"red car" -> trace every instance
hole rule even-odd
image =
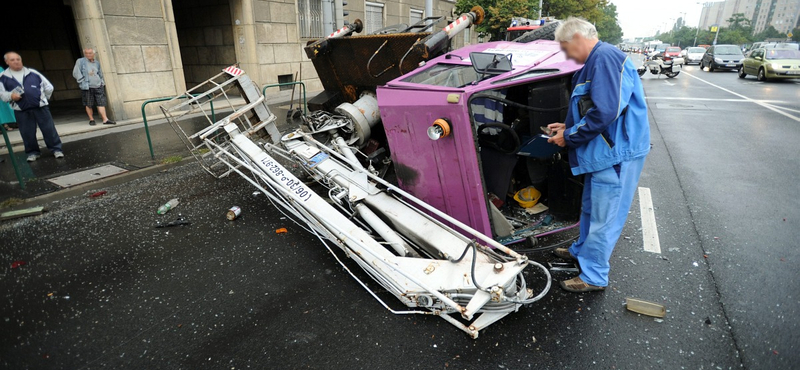
[[[669,47],[665,50],[664,54],[664,58],[666,59],[670,59],[680,57],[681,50],[680,47]]]

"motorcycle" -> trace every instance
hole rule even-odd
[[[643,65],[638,68],[637,71],[640,77],[644,75],[648,70],[653,74],[659,76],[664,75],[670,78],[676,77],[680,72],[679,68],[674,67],[684,64],[684,58],[673,58],[665,57],[660,53],[651,56],[648,56],[644,61]]]

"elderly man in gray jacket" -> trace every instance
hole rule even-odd
[[[93,114],[93,107],[96,107],[103,120],[103,124],[117,124],[107,117],[105,107],[107,103],[105,89],[105,84],[101,67],[99,62],[95,58],[95,51],[89,47],[84,50],[84,57],[77,60],[73,71],[73,76],[77,81],[82,92],[82,102],[85,107],[86,112],[90,120],[89,124],[94,126],[95,122]]]

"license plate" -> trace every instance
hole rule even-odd
[[[735,64],[728,64],[725,66],[730,67],[735,67]]]
[[[787,74],[792,75],[800,75],[800,71],[788,71]]]

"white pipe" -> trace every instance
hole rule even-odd
[[[336,135],[334,142],[341,153],[345,156],[352,165],[357,165],[359,169],[363,169],[363,167],[358,160],[352,150],[341,136]]]
[[[425,17],[432,17],[433,15],[433,0],[425,0]]]
[[[361,202],[354,207],[359,216],[373,228],[396,252],[402,256],[408,256],[411,249],[409,245],[371,210]]]

